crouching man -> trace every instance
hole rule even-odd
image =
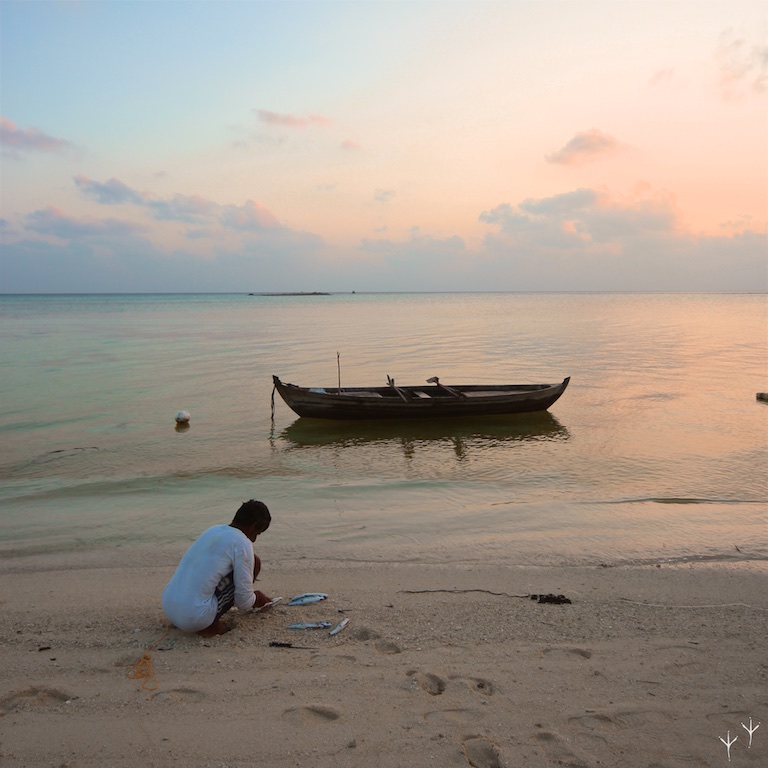
[[[253,584],[261,569],[261,561],[254,553],[252,544],[258,536],[267,530],[271,521],[269,510],[261,501],[251,500],[242,504],[229,525],[221,524],[209,528],[192,544],[182,558],[162,597],[163,609],[172,623],[180,629],[207,637],[223,634],[230,629],[220,619],[234,605],[240,610],[259,608],[270,602],[270,598],[259,591],[253,591]]]

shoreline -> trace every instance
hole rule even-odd
[[[752,748],[741,722],[768,722],[768,664],[765,657],[765,629],[768,624],[768,561],[600,566],[490,566],[477,563],[345,563],[302,558],[268,559],[258,587],[273,597],[323,590],[329,600],[300,608],[278,605],[266,614],[227,614],[236,627],[223,637],[204,639],[169,628],[159,598],[183,547],[129,551],[4,559],[0,570],[6,586],[0,623],[5,662],[0,687],[0,757],[6,766],[169,766],[181,759],[194,766],[375,766],[432,765],[483,768],[652,765],[667,768],[729,764],[720,737],[740,735],[731,748],[731,767],[761,765],[768,759],[768,723],[754,732]],[[287,629],[291,621],[351,619],[339,635]],[[148,692],[126,674],[147,652],[158,687]],[[543,604],[527,596],[548,593],[569,597],[571,604]],[[303,647],[270,647],[272,640]]]
[[[466,546],[434,546],[428,556],[417,551],[396,557],[390,551],[377,556],[351,556],[349,546],[327,547],[323,555],[306,554],[312,547],[260,544],[254,550],[267,564],[277,562],[304,569],[309,562],[318,568],[349,566],[378,568],[399,566],[433,568],[448,562],[461,568],[565,569],[574,568],[639,568],[705,565],[729,567],[754,566],[759,569],[768,563],[768,556],[740,549],[711,553],[672,553],[653,556],[628,553],[589,557],[572,553],[555,559],[551,551],[527,552],[523,559],[515,550],[502,557],[498,552],[478,549],[468,556]],[[76,548],[63,550],[54,544],[14,549],[0,547],[0,574],[24,571],[81,570],[92,568],[142,568],[148,565],[159,565],[174,568],[193,540],[180,543],[144,544],[133,543],[125,545],[99,542],[84,544]]]

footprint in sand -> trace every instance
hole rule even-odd
[[[0,714],[4,714],[13,710],[24,709],[42,710],[57,706],[78,698],[72,695],[54,688],[45,688],[33,686],[27,689],[11,693],[0,700]]]
[[[568,768],[589,768],[588,764],[574,754],[567,746],[564,740],[556,734],[548,731],[542,731],[535,734],[537,741],[541,744],[545,751],[556,764],[561,765],[568,766]]]
[[[702,650],[691,646],[675,645],[657,647],[654,657],[663,663],[662,674],[670,674],[676,676],[683,676],[701,674],[705,672],[707,668],[701,660]]]
[[[439,709],[428,711],[423,715],[423,719],[427,722],[448,724],[452,726],[461,725],[465,726],[472,721],[481,721],[487,714],[479,709],[455,708]]]
[[[401,653],[400,647],[395,643],[391,641],[380,639],[375,643],[375,647],[377,651],[384,654],[388,654],[392,655]]]
[[[181,687],[164,691],[160,691],[153,694],[150,698],[154,701],[169,701],[182,703],[187,702],[199,702],[206,698],[206,694],[199,690],[187,687]]]
[[[463,745],[466,758],[472,768],[503,768],[497,747],[485,738],[477,736],[466,738]]]
[[[445,691],[446,683],[443,679],[436,675],[431,673],[426,673],[414,670],[410,670],[406,674],[418,683],[421,688],[431,695],[440,695]]]
[[[702,663],[695,661],[691,661],[689,662],[673,662],[665,666],[664,673],[676,676],[698,675],[703,674],[707,671],[707,667]]]
[[[590,659],[594,653],[589,649],[577,647],[548,647],[543,650],[544,655],[545,654],[559,653],[568,656],[577,656],[586,659]]]
[[[340,714],[331,708],[317,705],[311,705],[287,709],[282,713],[281,717],[298,725],[307,725],[332,722],[340,718]]]
[[[380,653],[393,655],[401,653],[400,647],[395,643],[389,640],[383,639],[379,633],[367,627],[356,627],[349,631],[348,635],[354,639],[362,642],[375,641],[374,646]]]
[[[381,635],[368,627],[360,626],[362,627],[356,627],[348,631],[348,634],[358,641],[380,640]]]
[[[450,680],[456,680],[464,682],[473,690],[484,695],[492,695],[495,691],[495,687],[492,681],[483,678],[456,676],[450,676]]]
[[[626,729],[635,730],[661,727],[668,722],[671,715],[663,710],[652,709],[648,708],[644,709],[630,709],[616,710],[609,713],[603,712],[592,712],[585,715],[570,717],[569,722],[577,725],[590,732],[603,731],[610,729]]]

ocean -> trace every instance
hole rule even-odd
[[[0,557],[189,543],[209,525],[229,521],[242,500],[259,497],[272,509],[273,524],[258,546],[278,556],[334,560],[574,565],[768,558],[768,404],[756,401],[755,392],[768,390],[768,305],[765,294],[653,294],[523,293],[243,295],[66,295],[0,296]],[[419,423],[341,423],[299,419],[272,391],[272,375],[306,386],[382,385],[390,375],[400,384],[420,384],[435,374],[446,384],[557,382],[570,375],[568,391],[546,414]],[[189,428],[177,429],[174,417],[182,409],[191,413]]]

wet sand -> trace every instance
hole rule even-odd
[[[319,562],[307,559],[267,561],[258,588],[286,598],[307,591],[327,592],[328,600],[305,607],[277,606],[265,614],[230,612],[226,620],[235,627],[225,636],[205,640],[170,628],[160,608],[160,595],[182,551],[113,552],[6,559],[0,567],[3,588],[0,624],[4,658],[0,684],[0,763],[4,766],[254,766],[382,766],[526,767],[757,766],[768,765],[768,566],[765,562],[572,568]],[[348,627],[332,638],[326,630],[289,630],[291,622],[350,619]],[[541,603],[530,595],[565,595],[571,603]],[[128,676],[142,656],[151,678]],[[749,721],[764,723],[749,736]],[[728,763],[726,741],[734,738]]]

